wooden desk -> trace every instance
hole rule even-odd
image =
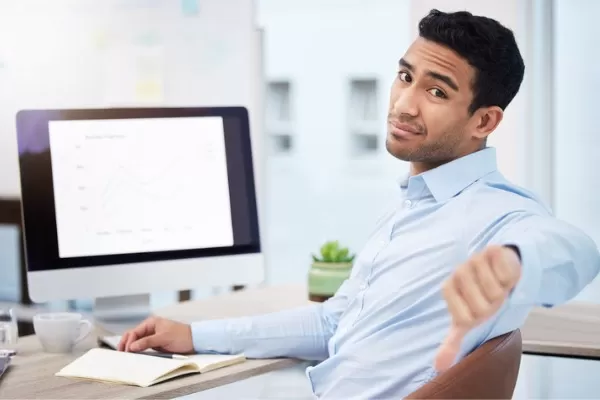
[[[600,359],[600,305],[575,302],[551,309],[534,309],[527,320],[522,330],[523,336],[523,353],[527,354],[588,359]]]
[[[300,361],[291,359],[249,360],[244,363],[203,374],[182,377],[147,388],[78,380],[53,376],[56,372],[96,344],[96,334],[89,337],[77,346],[73,354],[61,355],[44,353],[36,337],[32,336],[21,338],[18,344],[18,353],[5,375],[0,381],[0,399],[15,399],[56,398],[65,399],[112,398],[150,398],[155,399],[172,398],[191,394],[244,379],[267,372],[292,366]],[[196,320],[249,315],[280,310],[308,303],[307,297],[293,287],[277,287],[267,289],[242,291],[205,300],[182,303],[157,311],[156,314],[184,322],[190,322]],[[102,330],[98,328],[98,333],[103,334]]]
[[[54,373],[95,344],[95,338],[91,337],[77,348],[73,355],[55,355],[43,353],[35,337],[30,335],[19,342],[19,353],[9,371],[0,383],[0,398],[80,398],[171,398],[190,394],[230,383],[263,373],[291,366],[299,361],[288,359],[250,360],[245,363],[204,374],[180,378],[148,388],[142,388],[91,382],[55,377]],[[535,309],[523,328],[523,353],[600,359],[600,305],[571,304],[553,309]],[[156,314],[184,322],[225,317],[235,317],[273,312],[309,304],[306,287],[302,285],[286,286],[245,290],[204,300],[181,303],[157,311]]]

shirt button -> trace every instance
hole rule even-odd
[[[412,206],[412,201],[410,200],[405,200],[404,203],[405,206],[409,208]]]
[[[367,289],[367,285],[368,284],[365,283],[361,284],[360,289],[361,290],[363,290]]]

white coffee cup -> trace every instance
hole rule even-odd
[[[35,333],[41,343],[44,350],[51,353],[70,353],[75,345],[89,335],[92,330],[92,325],[90,321],[83,319],[82,315],[78,313],[64,312],[57,312],[55,313],[43,313],[35,315],[33,321]]]

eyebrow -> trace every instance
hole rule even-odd
[[[446,75],[436,72],[427,70],[427,75],[434,79],[444,82],[444,83],[455,91],[459,92],[458,86],[453,79]],[[403,58],[399,59],[399,65],[405,67],[410,71],[414,73],[415,67]]]

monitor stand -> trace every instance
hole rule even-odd
[[[115,335],[121,335],[126,331],[138,325],[150,316],[150,294],[143,294],[141,295],[133,295],[110,297],[100,298],[96,298],[92,314],[96,325],[108,332]]]

